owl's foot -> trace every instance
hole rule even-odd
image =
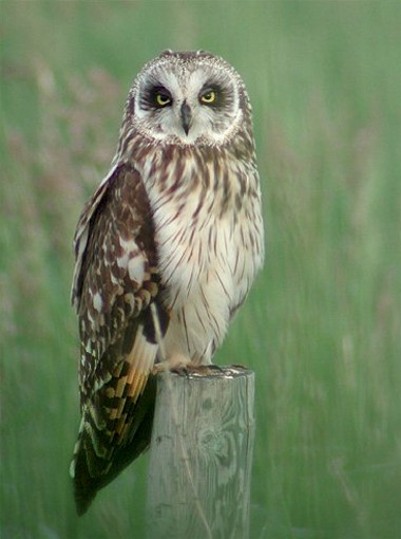
[[[214,372],[213,371],[223,372],[223,369],[216,365],[200,365],[191,363],[184,366],[177,368],[171,369],[171,372],[189,377],[191,375],[205,376],[210,375]]]
[[[152,372],[155,375],[159,373],[169,371],[181,375],[186,375],[188,376],[192,374],[205,375],[209,374],[211,371],[216,370],[223,373],[223,369],[217,365],[212,364],[206,365],[201,365],[193,362],[185,356],[177,354],[173,356],[166,361],[162,361],[154,366]]]
[[[215,370],[219,372],[224,372],[224,369],[218,365],[214,364],[210,364],[206,366],[204,366],[204,367],[211,370]]]
[[[153,367],[152,374],[156,375],[156,374],[168,371],[173,372],[180,374],[184,374],[190,365],[192,365],[191,360],[187,357],[181,354],[175,354],[168,359],[157,364]]]

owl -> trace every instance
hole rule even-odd
[[[97,493],[149,446],[154,412],[156,376],[159,370],[194,369],[211,364],[214,352],[222,343],[232,318],[245,299],[264,258],[264,244],[259,177],[257,168],[249,98],[241,77],[225,60],[204,51],[174,52],[168,49],[146,64],[134,80],[127,99],[116,153],[109,172],[84,208],[77,226],[74,241],[76,259],[72,290],[72,301],[78,316],[81,347],[80,370],[81,423],[70,470],[78,514],[84,513]]]

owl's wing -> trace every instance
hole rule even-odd
[[[98,490],[108,483],[149,445],[155,398],[155,380],[151,373],[158,349],[152,315],[156,310],[163,333],[168,325],[168,316],[159,303],[160,287],[156,266],[153,223],[148,199],[138,171],[128,165],[124,164],[113,169],[84,209],[75,236],[76,265],[73,283],[72,300],[78,314],[81,343],[80,386],[82,419],[71,467],[78,513],[84,513]]]

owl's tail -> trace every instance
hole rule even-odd
[[[70,469],[70,474],[73,480],[75,501],[78,515],[83,515],[88,509],[98,491],[114,479],[120,472],[150,446],[156,395],[156,377],[150,374],[141,396],[134,402],[126,402],[124,408],[124,417],[123,434],[116,438],[116,432],[107,427],[109,418],[101,417],[94,401],[82,410],[82,419]]]

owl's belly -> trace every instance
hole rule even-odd
[[[165,351],[167,358],[178,356],[183,356],[195,364],[207,364],[211,362],[211,358],[215,350],[222,342],[227,330],[230,310],[229,305],[229,300],[224,293],[217,279],[209,272],[209,279],[202,279],[189,293],[186,300],[174,303],[170,310],[170,322],[165,338]]]
[[[181,229],[182,240],[177,243],[165,241],[166,249],[161,249],[159,262],[162,282],[165,288],[163,300],[170,313],[170,322],[165,338],[165,351],[167,357],[179,355],[186,357],[195,364],[209,364],[214,352],[224,339],[232,311],[241,303],[247,291],[249,280],[245,275],[244,258],[230,221],[224,220],[191,234],[190,227]]]
[[[247,197],[244,193],[239,208],[235,201],[241,186],[234,174],[228,175],[230,187],[228,197],[222,182],[218,183],[210,178],[210,189],[203,188],[198,181],[198,189],[178,191],[174,197],[166,189],[160,190],[156,185],[148,190],[153,214],[158,270],[164,290],[162,300],[170,315],[170,322],[165,337],[165,352],[167,357],[177,355],[184,356],[194,363],[202,364],[209,363],[214,352],[224,339],[232,314],[245,298],[262,259],[260,215],[260,207],[253,207],[255,197]],[[195,183],[189,175],[184,185],[191,186]],[[256,218],[249,219],[252,212]]]

